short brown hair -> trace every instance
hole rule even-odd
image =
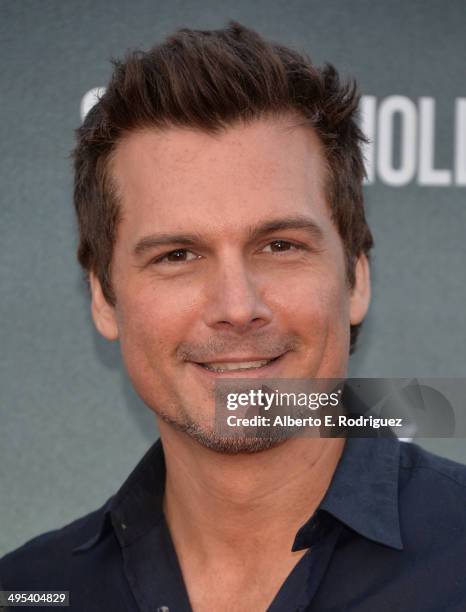
[[[225,29],[204,31],[181,29],[147,52],[133,51],[122,62],[114,60],[114,72],[105,93],[87,115],[77,133],[77,144],[73,152],[75,169],[74,199],[79,229],[78,259],[87,274],[92,270],[100,281],[106,299],[112,306],[116,303],[111,281],[110,266],[119,217],[118,201],[108,170],[109,157],[124,135],[132,130],[150,127],[167,128],[174,126],[195,128],[211,133],[217,133],[240,121],[247,122],[269,115],[298,114],[313,128],[322,143],[328,169],[326,193],[332,217],[342,239],[345,251],[348,282],[353,287],[355,262],[361,253],[368,254],[374,242],[364,214],[362,184],[365,173],[360,145],[365,139],[356,121],[359,97],[354,80],[342,84],[335,68],[329,64],[320,69],[314,66],[308,57],[277,43],[267,41],[257,33],[232,20]],[[351,351],[354,347],[359,326],[351,326]]]

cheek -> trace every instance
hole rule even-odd
[[[294,333],[301,342],[301,347],[294,366],[296,375],[305,377],[309,376],[319,378],[338,378],[346,374],[349,351],[349,292],[346,285],[346,279],[333,270],[321,275],[295,277],[287,285],[286,290],[275,296],[274,310],[278,319],[280,327]]]
[[[171,287],[162,284],[157,287],[146,286],[123,296],[119,301],[118,316],[118,321],[122,354],[128,368],[135,366],[146,369],[163,369],[170,366],[177,359],[176,350],[180,343],[188,337],[198,315],[199,309],[199,296],[192,289],[187,287],[186,282],[184,287]]]
[[[344,280],[330,273],[317,276],[303,275],[296,276],[282,288],[280,292],[274,294],[271,298],[274,304],[273,308],[283,323],[294,328],[299,328],[300,335],[309,336],[323,340],[328,333],[347,327],[346,322],[349,326],[349,295]]]
[[[127,295],[118,300],[118,321],[120,336],[120,346],[122,358],[129,377],[138,394],[148,406],[169,405],[178,379],[176,349],[185,336],[191,324],[192,312],[188,302],[172,296],[160,289],[156,291],[140,290],[131,296]]]

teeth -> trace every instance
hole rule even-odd
[[[273,360],[264,360],[260,361],[244,362],[229,363],[225,363],[217,364],[213,363],[199,364],[207,369],[212,371],[219,372],[237,370],[244,370],[258,368],[263,366],[267,364]]]

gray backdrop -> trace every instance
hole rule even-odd
[[[109,59],[129,48],[149,46],[178,27],[218,28],[232,17],[270,37],[308,52],[317,64],[327,60],[358,78],[364,97],[364,123],[374,143],[366,152],[372,182],[366,186],[368,216],[375,235],[374,298],[357,353],[352,359],[352,376],[387,376],[465,377],[466,205],[465,5],[463,0],[344,0],[308,1],[286,0],[138,1],[2,1],[0,5],[1,128],[1,342],[0,555],[38,533],[64,524],[102,504],[115,491],[157,435],[154,418],[132,390],[121,367],[118,346],[101,340],[91,325],[88,299],[75,258],[76,238],[71,199],[71,173],[68,155],[73,143],[73,129],[79,125],[81,99],[92,88],[105,85],[110,74]],[[428,440],[424,444],[438,452],[466,462],[463,440]]]

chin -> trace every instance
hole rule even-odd
[[[173,418],[166,414],[158,413],[158,416],[175,430],[182,433],[203,447],[215,452],[228,455],[249,454],[253,454],[268,450],[282,445],[289,439],[294,437],[288,430],[279,428],[272,430],[273,436],[269,430],[263,435],[244,435],[226,436],[218,433],[213,430],[203,427],[189,418],[182,421]]]

